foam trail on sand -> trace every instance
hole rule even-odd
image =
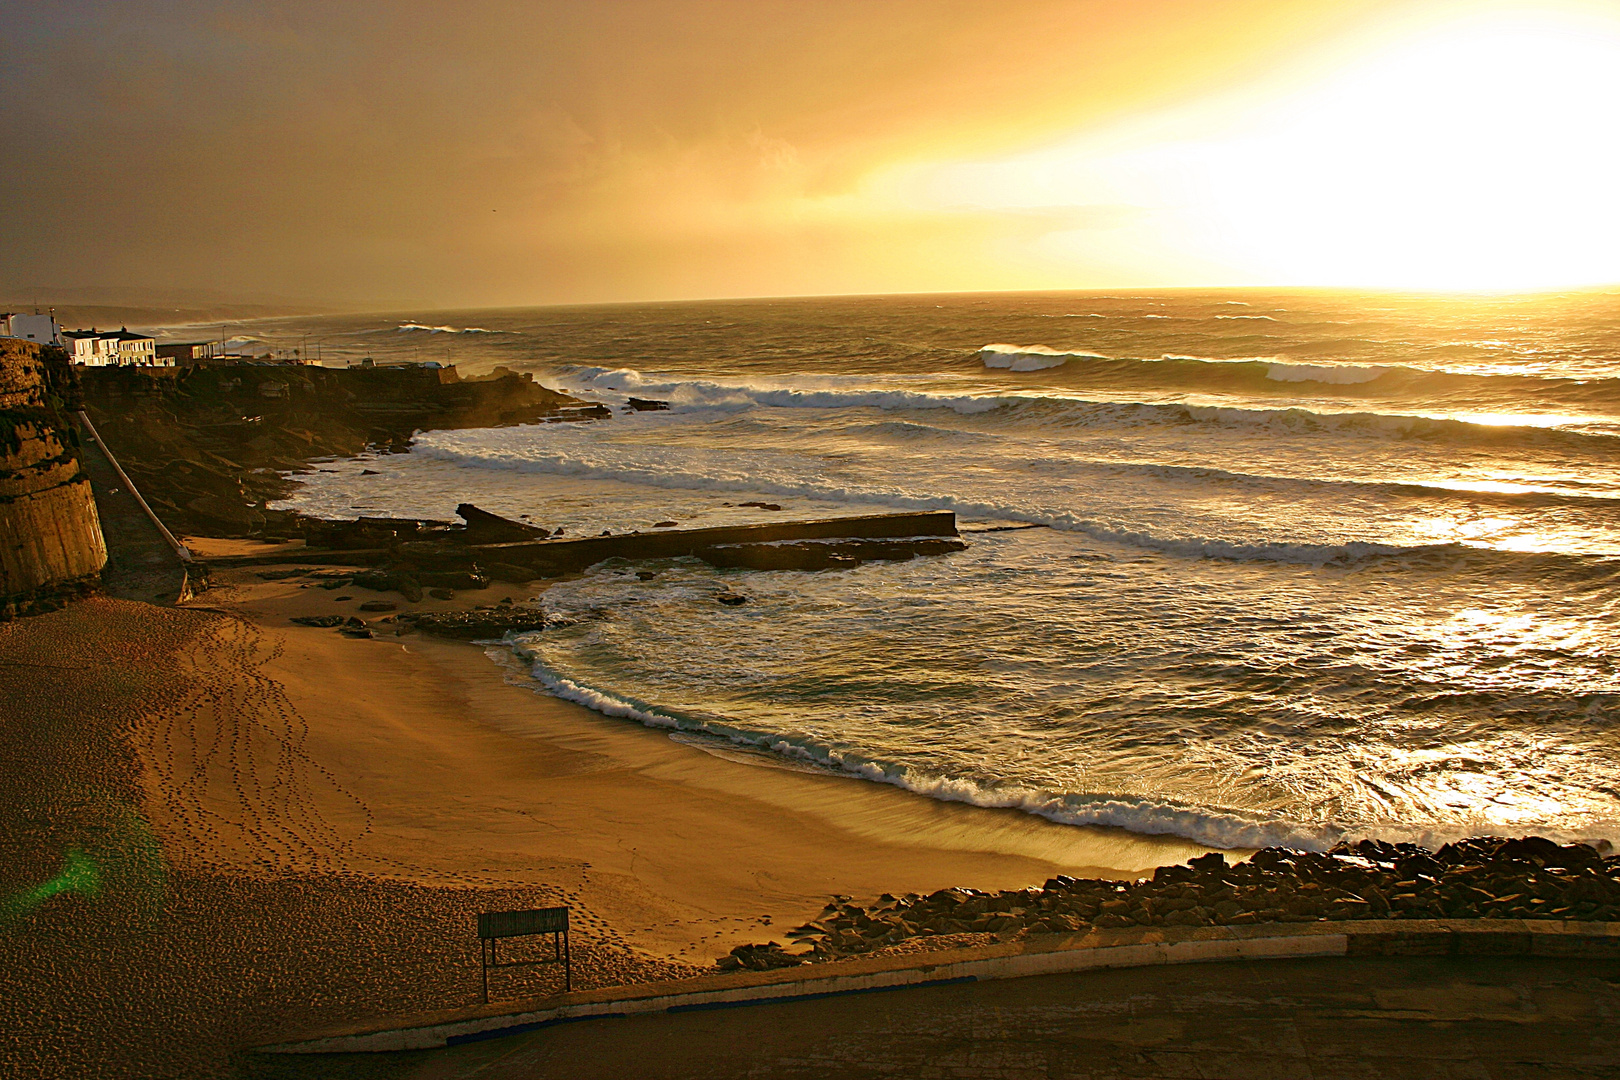
[[[1288,821],[1258,819],[1231,812],[1119,796],[1058,793],[1013,786],[988,789],[970,780],[928,775],[903,766],[866,759],[811,742],[736,727],[727,722],[691,720],[576,682],[550,668],[520,634],[502,643],[528,664],[533,678],[555,696],[580,704],[604,715],[636,720],[645,726],[722,736],[739,745],[769,751],[850,777],[891,785],[935,799],[997,809],[1016,809],[1060,824],[1114,827],[1145,835],[1173,835],[1221,849],[1243,849],[1276,845],[1323,851],[1344,836],[1344,831],[1330,826],[1311,827]]]

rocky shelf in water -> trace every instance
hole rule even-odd
[[[1366,840],[1319,853],[1270,847],[1233,866],[1215,852],[1181,865],[1159,867],[1149,879],[1121,881],[1056,877],[1037,888],[987,893],[961,887],[899,898],[886,894],[873,905],[853,905],[848,897],[836,897],[818,919],[789,932],[792,950],[775,941],[739,946],[716,962],[722,970],[775,968],[861,955],[929,939],[980,933],[1005,940],[1032,934],[1082,932],[1094,927],[1238,925],[1319,920],[1481,918],[1610,921],[1620,919],[1620,857],[1608,857],[1586,844],[1561,845],[1538,836],[1512,839],[1479,836],[1431,851],[1416,845]]]

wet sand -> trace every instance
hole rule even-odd
[[[385,594],[312,588],[235,569],[185,611],[103,598],[0,628],[0,678],[9,708],[4,751],[5,896],[18,895],[57,874],[70,847],[95,852],[106,868],[96,897],[69,890],[0,923],[0,962],[21,977],[0,1021],[3,1070],[40,1075],[209,1075],[229,1071],[231,1051],[316,1025],[470,1002],[478,987],[473,912],[564,903],[575,909],[577,986],[672,977],[745,941],[764,941],[817,914],[830,895],[1035,885],[1054,873],[1124,876],[1204,850],[1184,842],[1054,825],[1021,813],[942,803],[881,785],[724,759],[634,724],[536,693],[502,671],[480,646],[413,636],[360,639],[288,623],[291,615],[344,612]],[[549,988],[557,974],[543,967],[498,977],[496,994],[517,997]],[[419,608],[489,603],[524,590],[499,586]]]
[[[335,786],[312,793],[332,822],[348,821],[346,836],[362,827],[354,806],[365,805],[370,829],[343,850],[346,866],[452,883],[534,881],[560,884],[639,949],[707,964],[737,941],[758,939],[816,915],[830,894],[930,891],[956,884],[995,889],[1037,883],[1057,872],[1122,877],[1206,850],[1184,841],[1056,825],[1030,815],[940,802],[871,782],[727,760],[673,740],[665,733],[535,692],[514,665],[504,673],[483,647],[414,634],[395,638],[386,624],[374,624],[377,640],[348,639],[333,631],[286,627],[291,615],[352,611],[360,602],[385,596],[408,608],[467,606],[532,595],[502,584],[448,601],[406,605],[394,594],[300,588],[296,581],[263,583],[240,571],[205,601],[244,616],[242,638],[254,637],[263,676],[277,684],[307,726],[306,753],[329,769]],[[242,852],[227,844],[217,857],[240,860]]]

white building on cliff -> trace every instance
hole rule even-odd
[[[68,351],[70,363],[87,366],[126,366],[167,367],[174,366],[174,358],[157,355],[155,338],[131,332],[125,327],[118,331],[99,332],[95,329],[61,332],[61,338]]]
[[[8,313],[0,313],[0,337],[9,337],[32,341],[42,344],[59,344],[58,328],[53,315]]]

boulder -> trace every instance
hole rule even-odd
[[[414,575],[406,572],[375,569],[360,572],[353,577],[352,581],[355,586],[376,591],[397,591],[412,603],[420,602],[423,595],[421,584]]]
[[[483,510],[470,503],[458,504],[457,513],[468,523],[463,537],[470,543],[504,543],[547,538],[551,533],[546,529],[503,517]]]

